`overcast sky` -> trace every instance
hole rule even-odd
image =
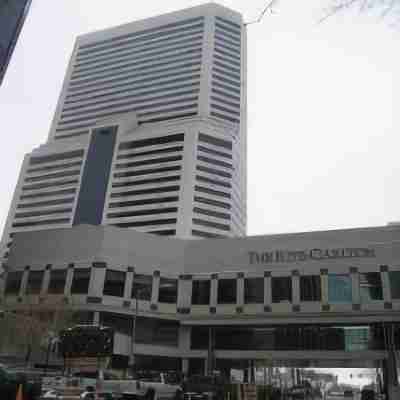
[[[392,29],[388,21],[380,21],[376,17],[354,13],[334,17],[321,24],[316,24],[329,0],[281,0],[274,14],[266,16],[262,23],[248,28],[248,234],[257,234],[382,225],[400,219],[400,134],[400,60],[399,51],[400,29]],[[0,92],[0,107],[2,144],[0,162],[2,189],[0,200],[0,230],[4,225],[24,154],[46,141],[75,37],[80,34],[204,3],[192,0],[103,1],[95,0],[34,0]],[[220,0],[221,4],[243,13],[245,20],[255,19],[266,4],[265,0]]]

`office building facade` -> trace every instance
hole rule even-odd
[[[77,37],[47,142],[25,157],[4,231],[2,246],[6,254],[15,232],[71,227],[78,224],[111,225],[147,232],[184,238],[225,237],[243,236],[246,230],[246,35],[241,15],[213,3]]]

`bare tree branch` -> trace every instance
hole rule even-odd
[[[276,4],[278,0],[270,0],[257,19],[249,22],[245,23],[246,26],[252,24],[258,23],[261,22],[262,18],[263,18],[267,11],[273,12],[273,6],[276,5]]]

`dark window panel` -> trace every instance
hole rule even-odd
[[[23,273],[22,271],[12,271],[7,273],[7,277],[5,290],[5,294],[8,295],[18,295],[20,290],[22,281]]]
[[[31,271],[33,270],[29,271],[27,284],[26,291],[27,294],[39,294],[41,290],[43,280],[44,272],[45,271]]]
[[[360,294],[362,303],[367,303],[371,301],[378,300],[383,300],[383,292],[382,285],[381,276],[379,272],[370,272],[366,273],[359,273],[360,283]]]
[[[221,304],[236,304],[237,283],[237,279],[219,279],[218,282],[218,303]]]
[[[264,278],[246,278],[244,281],[244,292],[245,304],[257,304],[255,303],[263,304],[264,300]]]
[[[300,276],[300,301],[314,301],[318,302],[321,301],[321,280],[319,275],[311,275],[307,276]]]
[[[272,289],[272,302],[275,303],[283,302],[285,301],[292,302],[292,281],[291,277],[272,277],[271,281]]]
[[[150,275],[134,274],[133,284],[132,289],[131,297],[140,300],[150,301],[151,300],[152,288],[153,277]]]
[[[53,270],[53,268],[50,272],[50,279],[49,283],[48,292],[50,294],[62,294],[64,293],[67,274],[67,269],[57,269]]]
[[[389,274],[391,291],[391,295],[393,299],[400,299],[400,271],[390,271]]]
[[[192,305],[209,305],[210,301],[210,290],[211,284],[209,280],[193,280],[192,287]]]
[[[162,303],[167,303],[176,304],[177,300],[178,286],[177,281],[176,279],[172,279],[162,278],[161,276],[160,280],[158,301]]]
[[[112,296],[123,297],[124,295],[124,289],[126,277],[126,273],[122,271],[108,270],[107,269],[106,273],[103,291],[103,294]]]
[[[89,289],[89,286],[91,270],[90,268],[74,268],[72,284],[71,289],[71,294],[87,294]]]

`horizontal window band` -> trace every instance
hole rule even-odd
[[[196,176],[196,180],[202,182],[210,183],[211,184],[223,187],[230,189],[231,187],[231,183],[218,180],[211,179],[203,176],[197,175]]]
[[[68,198],[51,200],[47,201],[31,203],[21,203],[17,205],[18,210],[19,209],[26,208],[30,208],[43,207],[56,205],[73,203],[74,199],[74,197],[70,197]]]
[[[203,226],[212,228],[225,231],[230,231],[230,227],[229,225],[217,223],[201,219],[197,218],[193,218],[192,220],[193,224]]]
[[[197,158],[197,160],[212,164],[220,166],[231,169],[233,169],[232,165],[229,163],[228,163],[214,159],[200,155],[198,155]]]
[[[56,132],[62,132],[69,131],[80,128],[88,128],[93,126],[93,122],[88,122],[88,123],[76,125],[65,128],[56,128]],[[60,136],[59,134],[58,137]],[[68,135],[63,135],[66,136]]]
[[[57,135],[53,138],[56,139],[65,139],[80,136],[84,135],[89,134],[89,130],[85,130],[85,131],[74,132],[74,133],[62,135]]]
[[[221,157],[228,158],[226,159],[232,160],[233,157],[232,154],[230,154],[212,149],[204,146],[202,145],[198,145],[197,147],[198,151],[203,152]]]
[[[106,62],[101,63],[101,59],[99,64],[79,68],[75,65],[71,79],[77,79],[93,74],[98,74],[109,71],[117,71],[124,68],[142,64],[148,62],[147,59],[154,60],[153,56],[165,54],[167,55],[171,52],[177,51],[178,55],[180,50],[185,50],[194,49],[202,46],[201,35],[196,38],[192,38],[189,45],[164,46],[153,52],[143,52],[143,50],[128,52],[129,57],[124,56],[123,58],[114,57],[110,60],[106,60]],[[134,53],[140,55],[140,57],[133,57]],[[138,60],[133,63],[132,60]]]
[[[201,237],[206,238],[221,238],[225,237],[225,236],[209,232],[200,231],[200,230],[193,229],[191,232],[193,236]]]
[[[72,167],[81,166],[83,161],[75,161],[77,162],[73,162],[61,164],[47,166],[34,168],[31,168],[27,170],[27,173],[37,172],[46,171],[50,171],[55,170],[68,168]]]
[[[62,224],[71,222],[69,218],[64,218],[62,219],[47,220],[37,221],[24,222],[14,223],[13,222],[12,227],[27,227],[45,225]]]
[[[217,104],[213,103],[211,103],[211,109],[215,109],[223,112],[226,113],[234,115],[240,118],[240,112],[232,110]]]
[[[215,52],[214,51],[213,58],[215,59],[233,66],[239,69],[241,68],[241,63],[236,61],[229,58],[227,58]]]
[[[232,86],[239,88],[239,94],[240,92],[241,85],[240,82],[236,82],[226,78],[224,78],[220,76],[213,73],[212,76],[213,81],[215,80],[225,83],[223,84],[228,84]]]
[[[241,73],[240,68],[235,68],[230,65],[227,64],[216,60],[213,60],[213,65],[223,69],[223,70],[227,70],[239,76],[239,80]]]
[[[154,173],[166,172],[171,171],[177,171],[182,169],[182,167],[180,166],[173,166],[169,167],[164,167],[160,168],[148,169],[143,170],[126,172],[114,174],[114,177],[124,177],[135,176],[146,175]]]
[[[219,55],[223,57],[225,61],[226,60],[232,60],[236,62],[236,63],[240,65],[241,59],[240,61],[240,57],[236,57],[230,54],[225,51],[221,50],[218,46],[215,46],[214,51],[214,55]]]
[[[222,36],[221,34],[216,31],[214,36],[215,40],[221,42],[219,43],[224,43],[229,44],[229,45],[234,47],[239,50],[241,49],[241,43],[227,38],[226,36]]]
[[[237,23],[233,22],[222,17],[216,16],[215,19],[227,24],[240,31],[241,29],[241,25]]]
[[[210,144],[215,146],[222,147],[227,149],[232,150],[232,142],[219,138],[208,135],[200,132],[198,137],[200,142],[202,142]]]
[[[43,216],[56,214],[60,214],[70,212],[72,212],[72,208],[66,208],[62,209],[51,210],[41,211],[37,211],[16,213],[14,218],[26,218],[39,216]]]
[[[180,113],[179,114],[157,117],[149,119],[143,121],[139,121],[139,125],[150,123],[153,123],[163,121],[168,121],[170,120],[187,118],[195,116],[198,114],[196,111],[192,112]]]
[[[241,56],[241,48],[239,47],[232,47],[226,43],[226,41],[215,38],[215,46],[219,46],[218,47],[231,53],[232,53],[240,58]]]
[[[76,188],[71,188],[69,189],[59,190],[57,191],[45,192],[30,194],[25,194],[21,196],[20,195],[20,200],[48,197],[55,196],[71,194],[75,194],[76,192]]]
[[[233,88],[229,86],[227,86],[221,83],[214,80],[212,80],[212,86],[220,88],[228,92],[232,92],[240,96],[241,94],[241,93],[240,89]]]
[[[213,206],[222,208],[227,209],[231,209],[231,205],[227,203],[220,201],[215,200],[206,198],[199,196],[194,196],[194,201],[197,202],[204,204],[213,205]]]
[[[144,160],[138,161],[122,164],[116,164],[116,168],[118,169],[135,167],[136,166],[140,166],[147,165],[164,163],[177,161],[181,161],[183,157],[181,155],[177,156],[173,156],[160,158],[155,158]]]
[[[189,104],[180,106],[162,109],[158,109],[160,110],[146,112],[138,113],[138,118],[145,117],[155,115],[165,114],[166,113],[182,111],[193,109],[197,109],[198,105],[197,103],[193,103]],[[198,97],[195,97],[194,100],[198,100]],[[190,99],[186,99],[187,102]]]
[[[130,39],[122,43],[132,42],[130,43],[136,42],[143,41],[143,39],[147,40],[169,34],[176,33],[180,34],[194,27],[199,27],[204,26],[204,22],[196,23],[198,21],[202,21],[204,17],[199,17],[197,18],[189,19],[184,21],[148,29],[140,32],[136,32],[124,35],[117,36],[112,38],[97,42],[79,46],[78,55],[88,54],[89,50],[83,50],[86,49],[90,49],[98,51],[100,49],[108,46],[113,47],[117,46],[119,41],[126,39]],[[190,25],[184,28],[171,29],[167,29],[174,26],[177,27],[183,25]],[[147,35],[145,34],[151,32],[158,32],[156,33]],[[197,24],[191,24],[192,22]]]
[[[186,73],[198,72],[200,69],[201,56],[199,55],[195,57],[187,57],[178,61],[180,63],[172,67],[168,66],[172,63],[168,63],[167,67],[155,69],[151,69],[147,71],[143,71],[143,68],[135,73],[123,74],[112,79],[108,79],[101,82],[89,83],[80,86],[70,87],[67,90],[68,94],[67,98],[73,93],[82,92],[93,87],[105,89],[113,83],[118,82],[125,81],[132,78],[131,84],[135,83],[152,82],[157,79],[161,79],[166,77],[179,76]]]
[[[174,181],[179,181],[181,177],[177,175],[173,176],[170,176],[157,178],[149,179],[138,180],[122,182],[113,182],[112,185],[113,188],[122,187],[137,186],[154,183],[162,183]],[[117,193],[114,194],[117,195]],[[113,197],[113,195],[110,196]]]
[[[227,100],[224,98],[213,96],[211,96],[211,100],[212,100],[225,104],[229,106],[240,110],[240,104],[231,102]]]
[[[28,185],[22,187],[22,190],[31,190],[47,188],[54,187],[59,187],[72,184],[77,184],[78,182],[78,180],[70,180],[66,181],[55,181],[47,183],[42,183],[38,184]]]
[[[174,146],[170,147],[159,149],[140,152],[131,153],[120,155],[117,156],[117,160],[127,159],[149,155],[161,154],[168,153],[178,153],[182,151],[183,150],[183,146]]]
[[[222,114],[221,113],[211,112],[210,115],[211,115],[218,118],[222,119],[227,120],[233,123],[240,123],[240,120],[233,118],[230,117]]]
[[[198,207],[194,207],[193,210],[193,212],[201,214],[210,216],[227,220],[230,220],[230,215],[225,213],[219,212]]]
[[[107,218],[117,218],[130,217],[139,216],[152,215],[170,213],[176,213],[178,209],[177,207],[169,207],[167,208],[151,209],[145,210],[141,210],[131,211],[121,212],[111,213],[107,214]]]
[[[198,37],[203,35],[203,29],[199,28],[188,32],[182,35],[173,35],[154,41],[137,45],[132,45],[117,47],[107,51],[82,58],[77,56],[74,66],[74,70],[80,68],[104,61],[119,59],[120,57],[124,57],[136,54],[138,52],[148,52],[162,48],[189,42],[193,39],[196,40]]]
[[[45,181],[49,179],[64,177],[68,177],[73,176],[80,175],[80,170],[73,170],[71,171],[63,171],[50,174],[35,176],[29,176],[25,178],[24,182],[32,182]]]
[[[210,174],[228,178],[232,178],[232,176],[230,173],[223,171],[217,170],[212,168],[206,167],[199,165],[197,165],[196,168],[199,171],[205,172]]]
[[[230,193],[219,191],[205,187],[197,185],[195,185],[195,191],[197,192],[206,193],[212,195],[226,198],[230,199],[231,197]]]
[[[166,92],[168,91],[175,92],[183,89],[192,88],[200,85],[200,82],[190,82],[190,83],[164,88],[160,87],[156,89],[149,90],[141,92],[136,89],[129,89],[114,91],[103,94],[91,96],[90,98],[86,99],[82,99],[67,101],[64,104],[63,112],[76,109],[79,109],[83,106],[85,106],[108,103],[112,101],[120,100],[130,98],[136,98],[145,97],[150,95],[159,93],[164,91]],[[194,79],[190,77],[183,80],[190,81]],[[201,75],[193,75],[198,79]],[[119,94],[124,94],[124,96],[116,96]],[[103,100],[98,100],[103,98],[107,98]],[[81,104],[86,101],[88,103]],[[79,103],[78,105],[74,105],[77,103]],[[70,104],[73,104],[71,107]]]
[[[112,203],[109,204],[109,209],[116,208],[128,207],[133,206],[139,206],[153,204],[165,203],[172,202],[176,202],[180,199],[179,198],[178,196],[169,196],[169,197],[147,199],[136,200],[126,201],[124,201]]]
[[[134,62],[126,63],[126,65],[111,68],[91,74],[86,74],[72,78],[69,83],[70,88],[74,86],[89,82],[101,81],[106,78],[118,75],[123,75],[128,72],[150,70],[175,63],[189,58],[196,54],[201,54],[203,48],[199,47],[192,48],[194,49],[182,51],[176,54],[166,55],[162,58],[163,62],[159,62],[161,57],[156,57]]]
[[[161,230],[149,231],[148,233],[154,234],[162,236],[171,236],[176,235],[176,231],[175,229],[172,229],[168,230]]]
[[[199,93],[199,88],[195,89],[173,92],[166,95],[157,96],[146,98],[145,99],[141,98],[135,101],[127,101],[116,103],[115,100],[104,106],[93,108],[95,104],[90,104],[79,107],[79,111],[66,111],[61,114],[61,121],[65,118],[71,118],[80,115],[86,115],[90,116],[92,113],[96,113],[100,111],[118,108],[128,105],[141,104],[152,101],[154,102],[150,104],[136,107],[138,110],[143,109],[147,109],[176,102],[181,100],[175,100],[176,97],[180,96],[184,96],[191,95]],[[153,101],[161,99],[170,99],[167,101],[157,103]],[[91,108],[82,110],[82,109],[86,107],[91,107]]]
[[[235,80],[236,82],[240,84],[241,80],[240,75],[237,75],[233,73],[226,71],[223,69],[213,66],[212,69],[212,71],[224,76],[226,76],[230,78]]]
[[[215,30],[215,35],[221,36],[226,38],[241,46],[241,38],[236,36],[234,36],[222,29],[218,29],[218,26]]]
[[[138,190],[133,190],[128,192],[124,192],[124,195],[127,196],[143,195],[148,194],[162,193],[174,191],[179,191],[181,186],[175,185],[172,186],[159,187],[155,188]]]
[[[139,227],[155,225],[165,225],[176,224],[177,220],[176,218],[171,218],[169,219],[162,219],[158,220],[142,221],[132,222],[120,223],[114,224],[114,226],[123,227]]]
[[[69,152],[59,153],[43,156],[32,156],[29,161],[29,165],[35,165],[50,162],[59,161],[77,157],[83,157],[84,153],[84,150],[75,150]]]
[[[225,26],[227,25],[222,24],[219,22],[215,22],[215,25],[217,29],[220,29],[224,31],[225,32],[229,32],[229,34],[233,35],[239,39],[241,38],[241,31],[236,29],[232,29],[232,28]]]
[[[156,145],[169,143],[180,142],[184,142],[184,133],[175,134],[166,136],[156,137],[151,138],[132,141],[126,142],[121,142],[119,146],[119,150],[123,150],[143,147]]]

